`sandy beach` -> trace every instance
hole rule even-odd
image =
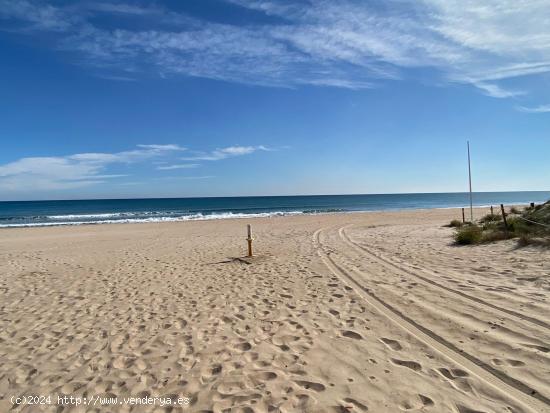
[[[393,413],[402,411],[471,413],[550,412],[550,250],[533,247],[518,248],[514,240],[478,246],[458,247],[452,245],[452,229],[442,226],[461,215],[456,208],[399,212],[356,213],[146,224],[121,224],[0,230],[0,411],[183,412],[358,412]],[[185,399],[182,405],[161,406],[159,401],[145,406],[121,400],[125,397]],[[52,396],[51,404],[13,406],[11,399],[25,395]],[[246,260],[246,226],[252,224],[256,257]],[[57,395],[70,395],[89,401],[78,406],[57,404]],[[478,218],[487,211],[476,208]],[[117,404],[103,403],[117,397]]]

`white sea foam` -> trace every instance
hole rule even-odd
[[[285,216],[291,215],[310,214],[374,212],[382,210],[391,211],[418,209],[443,209],[460,208],[460,206],[434,207],[426,206],[407,207],[396,206],[369,210],[348,210],[327,208],[318,210],[275,211],[256,213],[222,212],[205,214],[201,213],[190,214],[183,211],[132,211],[107,213],[54,215],[14,218],[12,222],[0,224],[0,228],[48,227],[53,226],[70,226],[100,224],[135,223],[170,222],[201,220],[234,219]],[[509,201],[505,205],[521,205],[529,203]],[[477,204],[475,208],[491,206],[490,204],[482,205]]]
[[[96,218],[100,219],[105,218],[113,218],[128,215],[131,213],[104,213],[100,214],[79,214],[73,215],[75,214],[59,215],[51,215],[45,217],[53,220],[60,220],[83,219],[91,219]]]
[[[109,217],[120,217],[120,214],[75,215],[53,216],[49,216],[48,218],[58,217],[59,222],[39,222],[8,224],[1,224],[0,228],[46,227],[53,226],[71,226],[97,224],[141,223],[166,222],[172,222],[196,220],[236,219],[251,218],[257,218],[296,215],[305,213],[301,211],[274,211],[276,212],[254,213],[235,213],[229,212],[223,213],[209,214],[205,215],[200,213],[174,217],[172,216],[162,216],[142,218],[101,219],[81,221],[75,221],[69,219],[83,219],[91,217],[98,217],[98,215],[104,216],[109,215]],[[62,217],[68,221],[61,221]],[[142,212],[138,215],[144,215]]]

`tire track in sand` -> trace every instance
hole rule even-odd
[[[417,323],[399,311],[390,304],[380,299],[369,289],[365,287],[347,271],[339,265],[327,254],[323,250],[323,246],[320,239],[320,233],[326,229],[321,227],[313,235],[313,241],[315,248],[323,263],[332,273],[343,281],[349,283],[360,296],[370,305],[392,322],[424,344],[428,346],[506,396],[525,406],[530,412],[542,413],[550,411],[550,400],[539,394],[528,386],[521,382],[512,378],[488,365],[475,357],[461,350],[454,345],[425,327]],[[355,270],[353,270],[363,276],[365,275]]]
[[[378,255],[366,247],[352,240],[346,233],[345,229],[351,227],[351,225],[342,227],[338,231],[341,239],[346,243],[357,250],[360,250],[366,253],[386,268],[392,268],[394,272],[396,269],[401,272],[416,277],[422,282],[429,284],[474,302],[504,313],[508,316],[518,319],[517,321],[527,321],[540,327],[550,330],[550,325],[544,321],[490,303],[484,300],[443,285],[419,274],[409,269],[403,267],[388,259]]]

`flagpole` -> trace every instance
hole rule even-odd
[[[470,207],[470,215],[471,221],[473,224],[473,208],[472,187],[471,167],[470,152],[470,148],[469,141],[467,141],[468,161],[469,182],[469,187]]]

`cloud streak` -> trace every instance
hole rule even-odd
[[[483,82],[475,82],[474,86],[481,90],[488,96],[496,98],[506,98],[519,96],[527,94],[525,91],[509,90],[505,89],[500,86],[496,84],[487,83]]]
[[[231,146],[223,148],[219,148],[211,152],[204,153],[200,153],[194,156],[181,158],[182,160],[193,161],[216,161],[228,158],[233,157],[241,156],[251,154],[258,151],[270,151],[270,149],[262,145],[258,146]]]
[[[130,176],[126,173],[109,173],[112,167],[127,168],[135,164],[146,162],[156,165],[155,169],[162,172],[192,169],[199,167],[201,163],[170,163],[183,151],[188,150],[180,145],[172,144],[139,144],[132,150],[111,153],[101,152],[87,152],[60,156],[38,157],[25,157],[0,166],[0,191],[16,193],[38,191],[68,190],[104,184],[114,179]],[[183,160],[206,161],[217,161],[228,158],[249,155],[255,152],[272,150],[262,145],[254,146],[239,146],[235,145],[216,149],[210,152],[198,152]],[[181,176],[177,177],[163,176],[151,179],[179,179],[190,180],[211,178],[211,174],[202,176]],[[120,183],[125,185],[133,183]]]
[[[141,73],[155,73],[163,77],[180,75],[259,85],[290,87],[305,85],[358,89],[375,87],[381,80],[411,78],[414,68],[428,68],[434,71],[434,83],[457,82],[471,85],[496,98],[518,97],[526,91],[507,90],[498,81],[550,72],[550,11],[547,0],[489,0],[482,3],[476,0],[393,0],[383,3],[346,0],[338,1],[292,2],[288,0],[224,0],[229,4],[254,11],[260,15],[280,18],[278,24],[252,21],[248,25],[214,22],[173,11],[152,2],[133,3],[79,2],[64,6],[56,6],[24,0],[16,2],[0,0],[0,15],[5,21],[18,23],[21,30],[39,33],[45,31],[59,34],[57,49],[79,54],[87,64],[113,79],[133,79]],[[128,29],[128,25],[106,29],[92,18],[107,14],[132,19],[148,19],[149,29]]]
[[[550,104],[545,104],[547,105],[542,105],[535,107],[530,107],[518,106],[517,109],[522,112],[529,113],[550,113]]]
[[[104,174],[106,168],[114,164],[130,164],[164,156],[175,151],[180,151],[184,149],[176,145],[139,145],[138,149],[114,153],[82,153],[69,155],[61,157],[26,157],[0,166],[0,189],[8,191],[50,190],[71,189],[104,183],[109,179],[126,176],[125,174]]]
[[[197,164],[175,164],[173,165],[162,165],[157,167],[157,170],[169,170],[184,169],[188,169],[195,168],[201,165]]]

